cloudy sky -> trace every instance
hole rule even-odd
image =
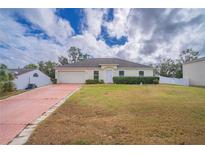
[[[183,49],[190,48],[200,51],[202,57],[205,55],[205,9],[0,9],[0,63],[4,63],[10,67],[21,67],[29,63],[36,63],[41,60],[48,60],[57,61],[57,56],[65,55],[70,46],[75,46],[81,48],[83,53],[87,53],[95,57],[117,57],[144,64],[155,63],[161,58],[167,57],[176,58]]]

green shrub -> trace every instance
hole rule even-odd
[[[98,80],[88,79],[86,80],[86,84],[97,84],[98,82]]]
[[[51,80],[53,84],[57,84],[57,79],[53,78],[51,78]]]
[[[158,79],[154,79],[153,82],[153,84],[159,84],[159,80]]]
[[[0,81],[0,94],[3,93],[3,84],[4,86],[3,82]]]
[[[7,81],[9,82],[5,82],[2,87],[2,91],[5,92],[11,92],[15,90],[15,87],[13,82],[11,81]]]
[[[105,82],[102,80],[97,80],[91,79],[87,79],[86,82],[86,84],[103,84]]]
[[[14,76],[10,73],[4,69],[0,69],[0,91],[1,93],[6,92],[10,92],[15,90],[15,87],[12,81],[14,78]]]
[[[9,80],[9,78],[8,74],[5,70],[1,69],[0,70],[0,82]]]
[[[156,84],[156,81],[153,80],[158,80],[159,82],[159,77],[113,77],[113,83],[120,84],[141,84],[139,83],[148,84]]]
[[[104,84],[104,80],[99,80],[99,84]]]

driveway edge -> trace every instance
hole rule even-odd
[[[33,132],[34,130],[38,125],[38,124],[44,120],[49,116],[60,106],[71,96],[76,92],[79,90],[80,90],[81,86],[79,87],[71,93],[69,94],[54,105],[53,106],[49,108],[47,112],[45,112],[33,122],[32,123],[27,125],[12,141],[7,144],[11,145],[21,145],[25,144]]]

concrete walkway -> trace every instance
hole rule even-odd
[[[32,123],[34,121],[50,108],[81,86],[78,84],[58,84],[56,85],[51,85],[35,89],[3,100],[0,100],[0,144],[7,144],[13,140],[27,125]]]

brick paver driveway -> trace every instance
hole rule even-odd
[[[25,128],[28,124],[33,122],[35,120],[45,112],[51,107],[67,96],[69,94],[81,86],[78,84],[58,84],[56,85],[51,85],[39,88],[26,92],[22,94],[11,97],[4,100],[0,100],[0,144],[7,144]]]

